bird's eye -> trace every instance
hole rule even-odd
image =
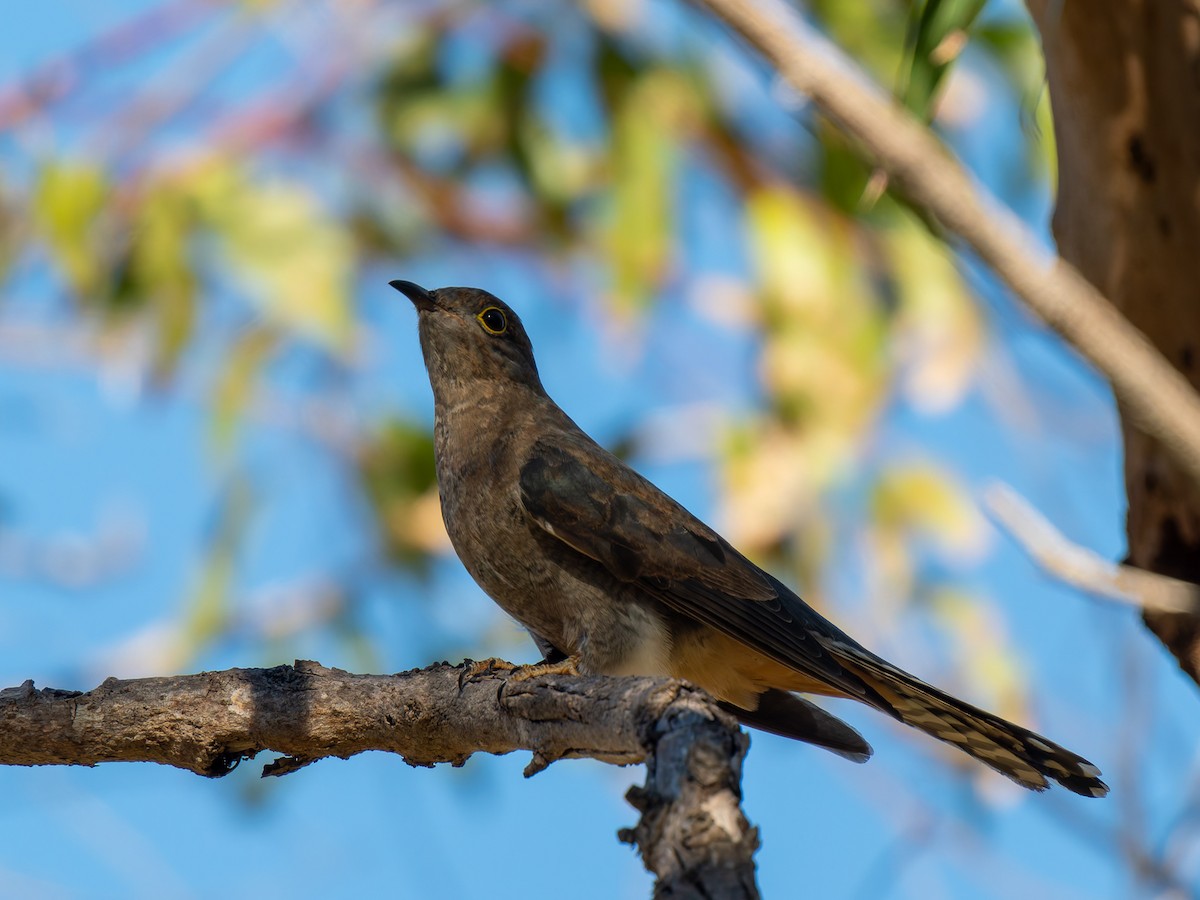
[[[477,317],[486,331],[493,335],[502,335],[507,329],[507,319],[503,311],[496,307],[488,307],[480,313]]]

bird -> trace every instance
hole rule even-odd
[[[420,347],[434,397],[434,454],[443,521],[457,555],[482,590],[529,632],[544,659],[526,674],[638,675],[680,678],[702,687],[743,724],[825,748],[853,761],[866,762],[873,749],[855,729],[801,694],[854,699],[961,750],[1024,787],[1040,792],[1053,781],[1082,796],[1100,797],[1109,792],[1096,765],[1043,737],[950,695],[876,655],[807,605],[793,590],[753,562],[668,495],[589,437],[548,395],[541,382],[529,336],[516,312],[488,291],[470,287],[423,288],[408,280],[389,281],[417,310]]]

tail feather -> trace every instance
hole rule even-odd
[[[1039,791],[1047,789],[1049,779],[1078,794],[1090,797],[1105,797],[1109,789],[1100,778],[1100,770],[1085,759],[1037,734],[951,696],[878,658],[854,647],[853,653],[838,653],[838,660],[868,682],[892,707],[884,710],[905,723],[958,748],[1025,787]]]
[[[810,701],[783,690],[769,689],[759,696],[758,706],[753,712],[721,700],[719,705],[746,725],[782,736],[819,746],[852,761],[860,763],[866,762],[873,753],[871,746],[854,728]]]

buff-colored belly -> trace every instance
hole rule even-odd
[[[825,683],[780,664],[740,642],[710,628],[702,628],[681,637],[672,648],[669,675],[693,682],[718,698],[748,710],[757,709],[759,695],[769,688],[832,696],[845,696],[842,692]]]

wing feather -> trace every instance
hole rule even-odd
[[[537,442],[520,474],[521,500],[532,521],[547,534],[601,564],[622,581],[633,582],[675,612],[716,629],[791,668],[824,681],[891,713],[888,703],[862,679],[839,664],[822,639],[854,645],[854,641],[814,611],[776,579],[756,566],[686,509],[593,443],[557,437]]]

